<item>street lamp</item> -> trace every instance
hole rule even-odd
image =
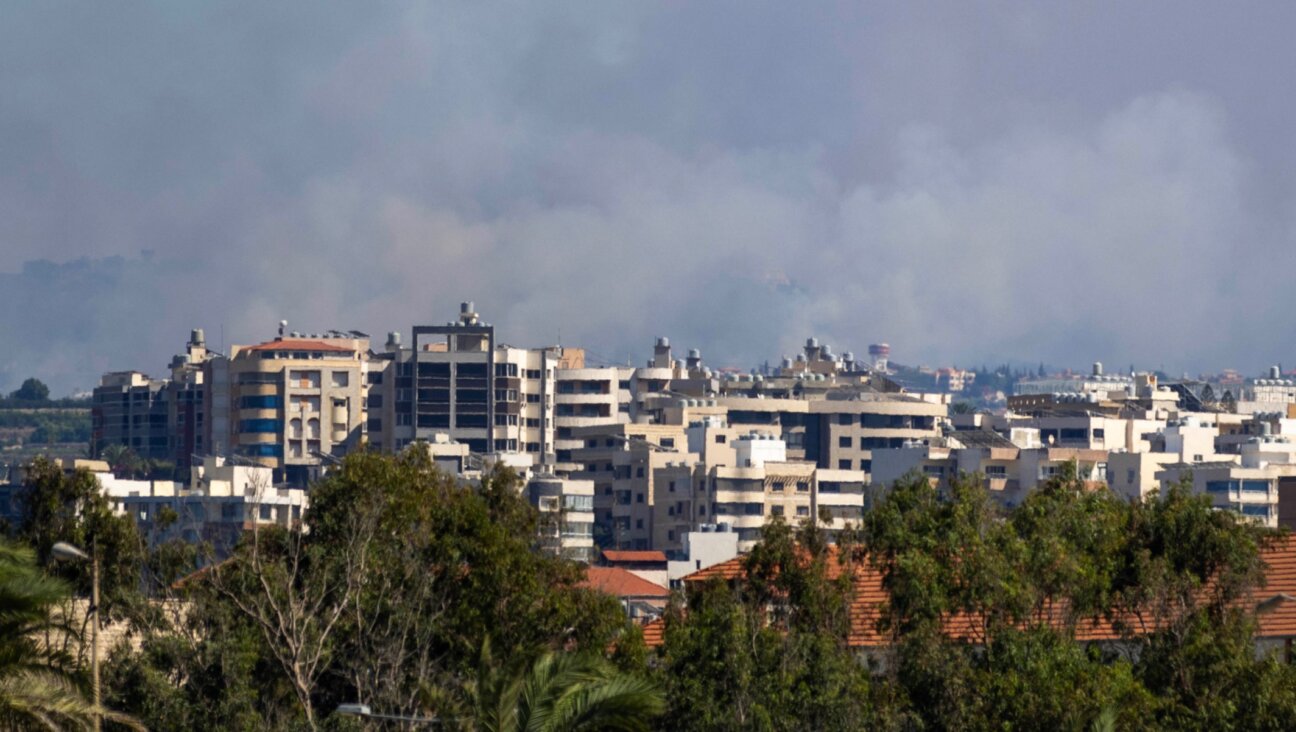
[[[341,714],[376,720],[400,722],[412,725],[424,724],[428,725],[437,724],[447,720],[435,718],[425,718],[406,716],[374,713],[368,704],[352,703],[338,705],[336,712]]]
[[[99,732],[101,728],[101,695],[99,661],[100,604],[99,567],[97,556],[93,558],[74,545],[64,542],[56,542],[51,549],[51,555],[56,561],[73,562],[89,562],[91,566],[92,580],[92,591],[91,604],[87,612],[93,613],[91,661],[92,668],[93,730]]]

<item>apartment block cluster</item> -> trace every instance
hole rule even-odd
[[[910,393],[888,376],[889,346],[873,345],[865,361],[809,338],[802,352],[758,373],[710,368],[696,349],[677,357],[668,339],[659,338],[642,366],[589,364],[583,349],[561,346],[519,348],[497,341],[496,329],[464,302],[456,321],[412,327],[408,343],[393,331],[379,348],[357,331],[291,332],[283,322],[273,339],[217,353],[196,329],[164,380],[132,372],[106,374],[93,396],[93,446],[97,456],[113,445],[129,446],[143,458],[166,461],[186,480],[160,490],[161,496],[198,495],[203,475],[237,467],[258,471],[241,492],[284,491],[287,521],[306,505],[309,484],[350,451],[426,449],[442,468],[470,479],[495,462],[506,463],[524,476],[526,494],[546,517],[543,541],[557,553],[593,562],[599,549],[660,553],[679,574],[703,568],[690,547],[708,545],[708,534],[731,534],[735,552],[751,549],[767,521],[814,521],[832,534],[857,521],[880,489],[915,471],[938,483],[961,473],[980,474],[998,499],[1011,506],[1071,462],[1092,486],[1139,498],[1185,476],[1217,505],[1271,526],[1296,522],[1296,384],[1272,377],[1250,380],[1229,412],[1207,404],[1187,384],[1161,385],[1155,375],[1106,376],[1098,363],[1088,378],[1021,383],[1004,411],[952,413],[949,393]],[[263,512],[220,508],[240,517],[255,524]],[[725,558],[710,550],[707,562]]]

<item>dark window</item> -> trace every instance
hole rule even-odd
[[[426,378],[433,377],[448,378],[450,375],[450,363],[438,363],[422,362],[417,364],[417,374],[419,378]]]
[[[717,434],[715,437],[715,442],[718,444],[726,444],[727,436],[723,434]]]
[[[278,408],[283,404],[280,395],[251,395],[241,397],[240,402],[240,408],[245,409],[274,409]]]
[[[853,447],[853,438],[849,436],[843,436],[839,438],[838,443],[840,448],[849,448]]]
[[[416,425],[420,428],[449,428],[449,414],[419,414]]]
[[[848,470],[851,468],[852,461],[844,459],[839,461],[838,465],[839,469]]]
[[[675,442],[674,438],[662,438],[660,443],[662,447],[666,447],[671,448],[675,447]]]

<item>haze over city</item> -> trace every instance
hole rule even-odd
[[[469,298],[516,344],[577,343],[612,360],[638,362],[657,334],[703,350],[711,363],[749,366],[790,353],[810,334],[845,350],[887,339],[901,362],[971,366],[1008,359],[1082,367],[1094,359],[1177,372],[1236,367],[1250,374],[1290,357],[1292,296],[1283,284],[1296,250],[1293,109],[1282,75],[1296,64],[1289,34],[1296,7],[1113,2],[1097,13],[1025,4],[906,3],[902,7],[771,4],[537,6],[533,4],[323,7],[306,3],[199,6],[33,3],[7,8],[0,36],[0,301],[10,315],[0,322],[0,390],[38,374],[59,394],[92,387],[103,371],[163,364],[191,327],[204,327],[213,344],[262,341],[282,317],[307,332],[343,327],[377,334],[443,319]]]

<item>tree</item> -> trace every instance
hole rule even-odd
[[[527,666],[500,666],[493,662],[487,642],[482,648],[481,663],[477,678],[467,685],[468,697],[467,711],[471,712],[472,728],[483,732],[577,732],[600,730],[615,732],[647,732],[653,718],[661,714],[664,708],[663,696],[657,686],[646,679],[620,671],[598,655],[545,652]]]
[[[1069,466],[1004,515],[989,501],[980,476],[959,476],[939,491],[919,474],[900,481],[866,518],[864,550],[882,573],[890,598],[882,620],[895,636],[893,681],[905,703],[930,727],[970,729],[1017,727],[1082,728],[1115,712],[1121,728],[1230,729],[1281,728],[1293,702],[1291,667],[1255,658],[1253,610],[1243,602],[1262,579],[1259,550],[1267,538],[1264,530],[1231,513],[1213,510],[1207,497],[1192,495],[1188,485],[1177,485],[1145,502],[1128,503],[1103,490],[1091,490]],[[1105,627],[1121,635],[1129,654],[1112,656],[1082,643],[1080,629]]]
[[[28,378],[21,384],[20,388],[10,394],[10,398],[16,401],[37,402],[43,402],[48,401],[49,395],[49,388],[42,382],[35,378]]]
[[[667,727],[673,729],[713,730],[734,729],[868,729],[872,725],[868,671],[849,650],[853,566],[848,552],[843,554],[830,547],[823,532],[808,520],[797,532],[778,519],[762,529],[762,540],[744,560],[745,582],[733,587],[718,581],[695,583],[687,589],[687,613],[677,605],[667,615],[663,661],[663,681],[668,693]]]
[[[115,476],[123,478],[136,478],[143,477],[148,471],[148,463],[137,454],[131,447],[121,444],[110,444],[102,447],[99,452],[99,458],[108,463],[110,470]]]
[[[311,490],[311,506],[304,517],[308,532],[295,525],[258,528],[248,534],[229,559],[181,581],[178,593],[190,609],[144,635],[141,654],[120,654],[113,663],[113,699],[124,699],[148,721],[171,727],[177,718],[193,729],[319,727],[340,703],[361,701],[387,713],[409,716],[442,716],[446,689],[457,689],[477,673],[481,644],[488,635],[504,657],[524,662],[560,648],[601,654],[634,638],[616,599],[581,588],[582,568],[534,550],[536,512],[518,493],[515,474],[499,468],[474,487],[437,470],[425,451],[413,449],[399,456],[354,452]]]
[[[106,719],[135,728],[140,728],[136,721],[125,715],[98,709],[77,688],[77,675],[68,670],[65,659],[56,659],[49,644],[37,640],[51,633],[72,634],[74,629],[57,621],[51,611],[69,596],[69,587],[65,582],[47,576],[39,570],[33,550],[0,541],[0,723],[9,728],[43,727],[53,730],[66,723],[88,728],[97,711]]]
[[[35,549],[38,560],[42,565],[49,565],[51,549],[56,542],[67,542],[82,548],[100,559],[101,610],[105,622],[128,619],[138,616],[141,600],[139,591],[144,554],[143,544],[131,517],[115,515],[95,476],[84,469],[65,471],[60,465],[42,457],[35,460],[24,469],[24,488],[19,503],[17,536]],[[91,589],[90,567],[84,563],[60,563],[51,570],[71,584],[76,595],[89,597]]]

